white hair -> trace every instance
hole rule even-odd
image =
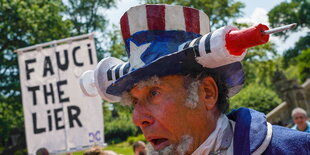
[[[185,102],[185,106],[191,109],[195,109],[196,108],[199,101],[198,90],[200,83],[200,81],[196,79],[190,79],[189,77],[185,77],[184,87],[185,87],[187,93],[187,97]],[[150,86],[159,85],[161,81],[160,80],[157,76],[154,76],[146,80],[138,82],[139,83],[135,84],[138,88],[139,89],[144,88],[142,87]],[[121,96],[121,103],[124,105],[132,105],[133,99],[132,95],[127,91],[124,91]]]
[[[177,151],[179,154],[180,155],[185,155],[188,150],[189,150],[192,145],[193,141],[193,137],[189,136],[190,135],[186,135],[182,137],[182,141],[177,147]]]
[[[185,106],[191,109],[195,109],[196,108],[199,101],[198,90],[200,83],[200,81],[196,80],[194,81],[190,81],[192,82],[188,85],[187,90],[187,96],[185,104]]]
[[[160,80],[157,76],[153,76],[151,77],[146,80],[141,81],[136,84],[139,89],[140,87],[140,89],[144,87],[158,85],[160,84]]]
[[[294,109],[293,110],[291,116],[294,117],[297,113],[302,114],[306,117],[307,117],[307,114],[305,110],[299,107],[298,107]]]
[[[132,105],[133,101],[133,97],[132,96],[128,91],[124,91],[121,96],[121,101],[120,101],[123,106],[128,106]]]
[[[152,145],[150,144],[149,143],[147,147],[148,149],[147,148],[148,153],[146,154],[151,155],[173,155],[175,153],[173,149],[173,146],[171,145],[168,146],[159,151],[155,151]]]
[[[179,144],[171,144],[168,146],[162,149],[163,150],[155,151],[151,144],[148,145],[148,154],[151,155],[185,155],[188,150],[189,152],[189,150],[192,145],[193,141],[193,137],[188,135],[184,135],[181,140]]]

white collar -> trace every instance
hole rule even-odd
[[[217,121],[216,128],[202,144],[191,154],[194,155],[207,155],[216,153],[223,149],[223,147],[224,147],[226,151],[228,148],[229,152],[231,152],[233,148],[232,146],[233,134],[233,129],[232,125],[225,114],[221,114]],[[229,142],[229,144],[227,144],[226,140],[230,141]],[[223,137],[224,138],[228,139],[223,141]]]

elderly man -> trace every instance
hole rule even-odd
[[[261,29],[254,35],[240,41],[238,36],[232,37],[235,27],[227,26],[210,33],[209,18],[204,12],[188,7],[165,5],[140,5],[130,9],[121,17],[121,29],[129,60],[126,64],[115,58],[106,58],[99,63],[95,72],[96,84],[100,95],[104,100],[117,102],[120,97],[123,103],[133,106],[133,123],[140,127],[146,139],[150,142],[151,146],[148,150],[153,154],[192,154],[196,155],[223,154],[310,154],[310,135],[289,129],[271,125],[267,122],[264,114],[247,108],[241,108],[225,115],[229,106],[228,98],[238,93],[242,87],[244,80],[244,74],[240,61],[245,55],[245,50],[242,46],[248,47],[245,43],[255,44],[254,40],[260,37],[268,41],[268,36],[261,35],[261,31],[269,29],[262,25],[255,27]],[[230,36],[232,41],[237,41],[233,44],[226,42]]]
[[[308,119],[306,111],[303,109],[298,107],[296,108],[292,111],[292,118],[295,124],[292,128],[293,129],[304,132],[310,133],[310,122],[306,120]]]

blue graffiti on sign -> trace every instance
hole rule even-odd
[[[89,141],[90,143],[99,142],[101,141],[101,135],[99,130],[95,132],[89,132],[88,137],[89,135]]]

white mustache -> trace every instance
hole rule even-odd
[[[151,144],[148,144],[148,155],[185,155],[185,154],[189,149],[192,144],[193,140],[193,137],[188,135],[183,135],[182,138],[181,142],[178,144],[172,144],[166,147],[161,150],[157,151],[156,152]]]

